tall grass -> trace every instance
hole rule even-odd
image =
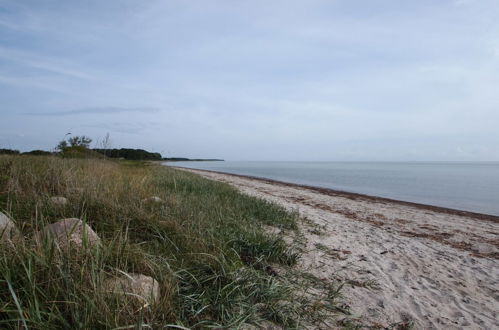
[[[300,315],[295,310],[278,307],[292,298],[292,287],[269,272],[269,265],[292,266],[299,256],[280,237],[266,233],[263,225],[276,226],[286,230],[297,230],[296,216],[273,204],[241,194],[226,184],[213,182],[191,174],[169,168],[137,162],[116,162],[94,159],[65,159],[53,157],[0,156],[0,210],[14,219],[25,239],[12,246],[0,245],[0,328],[26,327],[44,329],[69,328],[160,328],[170,325],[189,328],[223,327],[234,328],[266,319],[287,327],[298,326]],[[103,240],[99,248],[77,252],[73,250],[61,251],[48,244],[33,244],[32,235],[47,224],[69,217],[80,218],[92,227]],[[110,295],[102,287],[104,278],[122,272],[139,273],[154,277],[161,285],[161,302],[139,309],[118,295]],[[70,201],[65,207],[58,207],[50,203],[50,196],[65,196]],[[152,204],[141,201],[151,196],[159,196],[165,202]]]

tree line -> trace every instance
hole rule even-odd
[[[162,157],[160,153],[154,153],[141,149],[122,148],[120,149],[100,149],[97,148],[93,149],[87,149],[87,154],[89,150],[110,158],[116,158],[130,160],[162,160]],[[8,149],[0,148],[0,154],[7,155],[19,155],[42,156],[56,155],[67,156],[75,154],[75,152],[80,152],[82,151],[81,147],[66,147],[64,151],[59,151],[51,152],[43,150],[34,150],[26,152],[21,152],[18,150],[12,149]]]
[[[224,161],[221,159],[192,159],[180,157],[163,158],[161,154],[156,152],[150,152],[143,149],[121,148],[110,148],[111,142],[109,132],[99,144],[103,148],[89,148],[93,140],[89,137],[85,136],[73,136],[60,141],[53,152],[42,150],[34,150],[22,153],[18,150],[10,149],[0,149],[0,154],[13,155],[24,155],[39,156],[56,155],[69,158],[102,158],[106,157],[119,159],[132,160],[154,160],[177,161]]]
[[[29,155],[36,156],[40,155],[44,156],[49,155],[58,155],[64,157],[76,158],[97,157],[103,157],[116,158],[130,160],[162,160],[162,155],[159,153],[151,152],[141,149],[124,148],[118,149],[113,148],[113,149],[107,147],[110,145],[109,133],[102,143],[103,148],[90,148],[90,144],[92,143],[92,138],[85,136],[73,136],[62,140],[56,145],[56,150],[52,152],[41,150],[35,150],[21,153],[19,150],[11,149],[0,149],[0,154],[15,155]]]
[[[162,160],[162,155],[159,153],[148,152],[148,151],[141,149],[122,148],[120,149],[100,149],[96,148],[92,150],[97,152],[105,156],[112,158],[121,158],[129,160]]]
[[[34,150],[27,152],[20,152],[19,150],[9,149],[1,149],[0,147],[0,154],[9,155],[26,155],[39,156],[44,155],[42,156],[52,155],[53,153],[48,151],[40,150]]]

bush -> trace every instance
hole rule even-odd
[[[0,149],[0,154],[11,155],[15,155],[20,153],[19,150],[7,149]]]
[[[122,158],[128,160],[162,160],[162,157],[160,153],[152,153],[142,149],[120,148],[122,149],[92,149],[95,151],[108,157],[113,158]]]
[[[23,152],[22,155],[39,156],[49,156],[53,154],[54,153],[42,150],[34,150],[27,152]]]

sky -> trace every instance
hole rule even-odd
[[[0,148],[51,150],[67,134],[92,136],[96,148],[108,132],[113,147],[141,148],[160,153],[165,157],[178,156],[235,160],[332,161],[499,161],[499,1],[495,0],[250,0],[125,0],[117,1],[83,0],[0,0]]]

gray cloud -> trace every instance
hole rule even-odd
[[[126,134],[141,134],[146,133],[151,130],[157,130],[166,127],[160,123],[150,122],[113,122],[109,123],[103,122],[101,123],[97,123],[80,125],[79,130],[88,128],[91,129],[96,129],[101,131],[108,132]]]
[[[67,131],[99,138],[109,131],[118,145],[172,151],[171,155],[229,159],[344,160],[354,159],[427,160],[436,159],[499,160],[498,104],[499,76],[499,3],[495,0],[423,0],[417,1],[313,0],[300,2],[287,0],[239,2],[220,0],[215,2],[174,0],[72,1],[0,1],[0,63],[0,131],[5,141],[20,149],[53,147]],[[27,135],[24,139],[18,137],[19,132]]]
[[[107,114],[128,113],[157,113],[161,111],[159,108],[149,107],[134,107],[130,108],[126,107],[112,107],[92,107],[73,110],[67,110],[44,112],[34,112],[26,113],[23,115],[48,116],[60,116],[83,115]]]

